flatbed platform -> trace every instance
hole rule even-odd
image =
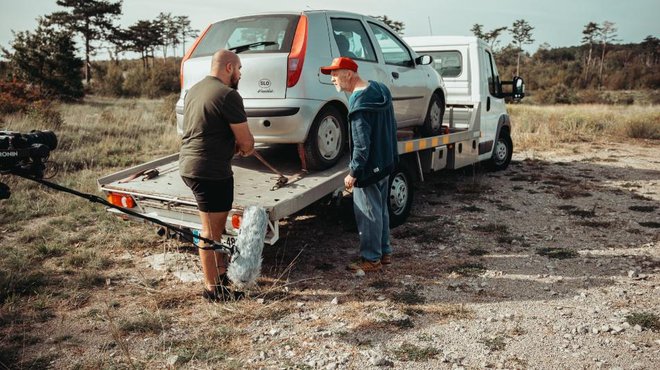
[[[244,157],[236,156],[232,162],[235,183],[234,198],[234,209],[242,209],[251,205],[260,205],[266,209],[271,220],[275,221],[290,215],[343,186],[343,180],[347,173],[348,156],[343,157],[338,164],[328,169],[303,174],[299,179],[293,179],[285,185],[276,189],[272,188],[277,184],[278,175],[272,172],[254,156]],[[103,190],[114,191],[175,204],[182,204],[197,207],[191,190],[183,183],[178,170],[178,154],[168,156],[99,179],[99,184]],[[281,146],[257,148],[260,154],[274,167],[288,177],[295,177],[301,175],[300,162],[295,151]],[[147,179],[140,175],[129,181],[125,181],[129,177],[154,168],[159,172],[155,178]]]

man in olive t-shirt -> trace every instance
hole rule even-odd
[[[254,139],[249,130],[241,96],[236,91],[240,77],[241,62],[236,54],[227,50],[220,50],[213,55],[211,73],[191,88],[185,97],[184,116],[184,124],[185,130],[180,151],[179,170],[183,180],[192,190],[198,205],[202,226],[201,236],[212,240],[219,241],[224,230],[228,214],[232,207],[233,197],[233,173],[231,167],[231,159],[237,152],[243,156],[250,156],[254,151]],[[204,297],[210,300],[225,300],[233,296],[227,288],[226,268],[227,264],[224,254],[210,250],[199,249],[205,284]],[[199,246],[204,248],[207,244],[200,241]]]

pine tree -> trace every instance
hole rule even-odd
[[[396,21],[390,18],[386,15],[382,15],[384,16],[374,16],[372,17],[378,19],[384,23],[389,27],[400,35],[403,35],[403,30],[405,29],[405,25],[404,23],[400,21]]]
[[[474,24],[470,30],[474,35],[475,36],[480,39],[485,39],[485,34],[483,31],[483,25],[479,24]]]
[[[188,16],[175,16],[175,22],[177,26],[180,37],[180,42],[182,43],[183,51],[182,56],[185,56],[186,51],[185,44],[186,40],[197,37],[199,30],[193,29],[190,25],[190,21]]]
[[[20,80],[40,86],[48,95],[65,100],[75,100],[82,97],[84,93],[80,74],[80,70],[83,64],[82,60],[76,56],[76,48],[70,31],[52,28],[41,18],[37,29],[33,32],[26,31],[14,33],[14,39],[11,45],[13,53],[2,47],[4,57],[9,60],[9,64],[15,77]]]
[[[604,21],[600,29],[599,35],[602,46],[602,50],[601,61],[599,71],[599,84],[602,88],[602,75],[604,63],[606,48],[607,44],[618,40],[616,39],[617,35],[617,28],[615,27],[615,23],[608,21]]]
[[[589,44],[589,51],[586,63],[584,80],[587,82],[589,77],[589,71],[592,62],[592,58],[593,46],[600,31],[600,27],[597,23],[593,22],[589,22],[584,28],[583,32],[582,44]]]
[[[531,31],[535,28],[528,24],[528,22],[523,19],[519,19],[514,22],[511,29],[509,31],[513,37],[513,42],[516,47],[518,51],[516,71],[516,75],[519,75],[520,59],[520,55],[522,52],[522,46],[526,44],[530,44],[534,42]]]
[[[50,23],[59,25],[81,36],[84,42],[85,54],[85,74],[86,82],[89,84],[91,77],[91,72],[90,57],[95,49],[93,42],[96,41],[105,40],[108,35],[114,28],[113,20],[121,13],[122,2],[120,1],[114,3],[106,0],[57,0],[55,4],[67,8],[72,8],[68,11],[61,11],[52,13],[46,17]]]

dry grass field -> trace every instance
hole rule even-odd
[[[416,187],[415,203],[409,222],[393,231],[395,263],[381,274],[355,278],[342,268],[357,253],[357,237],[349,200],[338,207],[319,202],[282,223],[282,241],[265,249],[263,273],[259,285],[245,301],[217,304],[206,303],[199,295],[203,285],[180,283],[169,270],[157,271],[146,265],[144,257],[165,252],[185,254],[197,269],[194,252],[177,242],[158,238],[151,225],[117,220],[99,206],[9,175],[0,175],[0,180],[11,187],[12,198],[0,201],[0,368],[142,369],[147,368],[307,369],[372,368],[653,368],[660,360],[660,233],[660,106],[539,106],[517,105],[508,107],[513,121],[514,160],[507,170],[492,174],[475,168],[437,173]],[[90,97],[84,104],[58,106],[62,119],[37,113],[4,117],[0,129],[19,131],[48,128],[58,133],[59,147],[50,156],[59,169],[52,181],[89,193],[97,192],[97,177],[177,151],[172,100],[119,100]]]

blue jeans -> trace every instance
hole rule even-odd
[[[383,254],[391,254],[388,205],[388,190],[389,176],[376,183],[363,188],[354,187],[353,194],[354,209],[360,240],[360,254],[362,258],[371,261],[376,261],[380,260]]]

